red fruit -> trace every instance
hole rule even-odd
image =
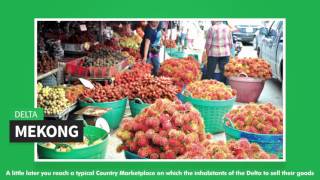
[[[165,146],[168,144],[168,139],[164,137],[161,137],[160,140],[160,144],[158,145]]]
[[[240,138],[242,139],[239,139],[238,144],[239,142],[240,147],[244,149],[249,149],[250,148],[250,144],[248,140],[244,138]]]
[[[155,153],[151,153],[153,154],[150,154],[150,159],[159,159],[160,155],[159,157],[159,154]]]
[[[162,125],[162,129],[167,130],[168,130],[172,129],[172,125],[170,121],[166,121],[161,124]]]
[[[128,143],[129,149],[131,152],[136,152],[138,149],[138,147],[135,142],[130,142]]]
[[[273,119],[271,115],[266,115],[266,116],[265,120],[271,122],[273,121]]]
[[[279,126],[280,122],[280,119],[278,117],[274,117],[272,123],[272,125],[276,127]]]
[[[156,131],[152,129],[148,129],[145,134],[145,135],[148,139],[152,139],[153,135],[154,137],[155,132]]]
[[[207,140],[208,139],[213,139],[214,136],[212,134],[208,133],[206,135]]]
[[[176,149],[178,150],[178,154],[185,154],[186,150],[187,149],[183,146],[180,146]]]
[[[151,147],[150,149],[150,153],[160,153],[161,151],[159,147]]]
[[[261,147],[257,144],[256,143],[252,143],[250,146],[250,148],[253,152],[257,152],[261,151]]]
[[[136,122],[134,122],[132,126],[133,131],[137,131],[141,130],[141,126],[143,125]]]
[[[260,123],[258,123],[256,127],[257,127],[257,129],[261,130],[265,128],[266,126],[264,124]]]
[[[168,144],[162,147],[163,151],[167,151],[171,149],[169,145]]]
[[[180,133],[182,134],[179,134],[177,139],[179,139],[177,140],[181,142],[185,140],[186,136],[184,133]]]
[[[152,138],[152,142],[157,145],[160,145],[161,141],[161,137],[162,138],[159,134],[155,134]]]
[[[181,127],[184,123],[183,119],[179,116],[175,116],[177,117],[174,117],[173,122],[176,127]]]
[[[135,138],[138,138],[145,137],[145,133],[142,131],[137,131],[135,134]]]
[[[157,115],[157,112],[152,110],[153,109],[147,109],[147,111],[146,112],[148,117],[153,117]]]
[[[145,137],[141,137],[137,139],[137,145],[141,147],[144,147],[148,145],[149,143],[147,138]]]
[[[226,159],[226,155],[227,156],[224,152],[218,152],[214,154],[214,159]]]
[[[182,126],[182,129],[183,131],[189,133],[187,132],[192,132],[192,127],[188,124],[186,124]]]
[[[173,139],[171,137],[168,141],[170,146],[171,146],[175,147],[179,145],[180,143],[177,139]]]
[[[166,157],[164,152],[163,152],[159,154],[160,159],[165,159],[165,157]]]
[[[133,131],[146,131],[148,129],[145,125],[135,122],[134,124],[133,122],[133,128],[132,126]]]
[[[128,146],[124,145],[121,145],[117,147],[116,151],[118,152],[125,151],[129,149]]]
[[[176,154],[173,152],[175,151],[169,150],[165,152],[165,159],[175,159],[176,158]]]
[[[167,114],[161,114],[159,117],[160,123],[167,122],[165,121],[170,121],[170,116]]]
[[[163,137],[167,137],[168,136],[168,132],[165,130],[160,130],[159,133],[159,135]]]
[[[199,135],[199,140],[202,141],[206,140],[207,138],[206,139],[206,134],[204,133],[199,133],[198,137]]]
[[[182,116],[183,123],[189,123],[191,120],[190,116],[188,115],[190,114],[184,114],[186,115]]]
[[[273,154],[271,154],[270,157],[270,159],[277,159],[278,158],[277,155]]]
[[[148,149],[144,147],[143,147],[139,149],[138,152],[138,156],[145,158],[149,155]]]
[[[132,120],[128,119],[124,119],[121,124],[120,128],[124,129],[125,130],[131,131],[132,130],[133,122]]]
[[[153,117],[149,117],[151,118],[146,119],[145,124],[150,127],[153,128],[158,128],[160,124],[160,123],[159,119]]]
[[[262,152],[262,151],[257,155],[259,158],[260,159],[269,159],[270,158],[269,154],[265,153],[267,152]]]
[[[271,125],[267,125],[262,129],[262,133],[265,134],[269,134],[271,130],[272,126]]]

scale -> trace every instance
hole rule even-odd
[[[110,133],[110,127],[107,121],[107,120],[102,117],[100,117],[111,110],[111,108],[104,108],[92,106],[88,106],[81,109],[74,113],[75,114],[84,116],[83,117],[83,118],[89,126],[90,125],[95,126],[103,129],[108,133]]]

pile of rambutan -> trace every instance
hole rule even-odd
[[[263,134],[283,134],[283,115],[282,111],[270,103],[264,104],[259,104],[251,103],[246,105],[240,106],[230,111],[226,116],[228,118],[232,121],[235,128],[245,131],[254,133]],[[230,126],[230,122],[227,122],[227,125]]]
[[[185,95],[189,95],[186,93],[190,93],[191,97],[199,99],[208,100],[227,100],[235,97],[236,95],[236,90],[226,86],[225,84],[216,80],[200,80],[191,83],[186,86],[186,92]]]
[[[171,101],[167,99],[158,99],[151,105],[134,118],[127,118],[123,120],[116,134],[124,142],[118,147],[118,151],[126,150],[136,154],[142,158],[157,159],[214,159],[257,158],[272,158],[274,157],[267,154],[256,144],[251,144],[246,140],[234,141],[230,141],[226,144],[219,142],[212,142],[212,134],[205,134],[204,122],[199,112],[189,103],[183,104],[179,101]]]

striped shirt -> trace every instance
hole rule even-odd
[[[230,50],[232,46],[232,33],[229,27],[226,25],[222,23],[218,23],[209,28],[206,40],[205,48],[207,51],[208,56],[219,57],[230,56]]]

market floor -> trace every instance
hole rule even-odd
[[[266,82],[264,88],[258,100],[258,103],[271,103],[280,108],[283,109],[283,103],[282,86],[281,82],[280,82],[276,80],[272,79],[267,81]],[[116,148],[115,147],[119,146],[121,143],[121,141],[113,132],[109,138],[109,143],[107,149],[106,158],[109,159],[117,160],[121,160],[125,159],[125,156],[123,152],[120,153],[116,152]],[[242,50],[239,54],[239,57],[257,57],[257,54],[253,47],[254,46],[243,46]],[[221,133],[219,134],[215,134],[213,140],[214,141],[220,141],[218,140],[226,141],[226,137],[225,133]],[[126,117],[130,116],[130,110],[128,105],[127,107],[125,115]],[[235,106],[239,106],[245,103],[235,103],[234,107]]]

